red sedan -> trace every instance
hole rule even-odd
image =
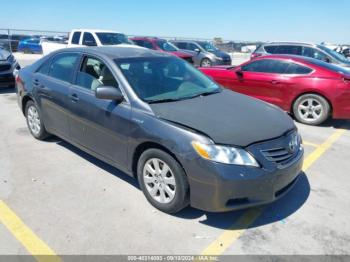
[[[200,68],[203,72],[225,87],[233,90],[265,101],[278,106],[284,110],[293,114],[298,121],[306,124],[315,125],[319,125],[331,116],[336,119],[350,119],[350,71],[334,65],[314,59],[295,56],[279,55],[259,57],[236,67],[225,67],[221,66],[206,68]]]

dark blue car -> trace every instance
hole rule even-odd
[[[26,118],[30,132],[36,139],[44,139],[51,133],[68,141],[81,149],[135,177],[149,202],[157,208],[168,213],[175,213],[190,204],[194,207],[210,211],[225,211],[244,208],[269,203],[283,196],[296,184],[303,164],[303,148],[295,124],[287,114],[278,108],[263,102],[222,88],[187,62],[172,55],[137,47],[93,47],[64,49],[52,53],[32,65],[21,70],[16,80],[19,105]]]
[[[41,40],[38,38],[29,38],[31,39],[26,39],[19,42],[18,49],[19,52],[28,53],[36,53],[41,54],[42,52]]]

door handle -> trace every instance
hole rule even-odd
[[[38,79],[34,79],[33,81],[33,85],[40,88],[45,88],[45,86],[41,84],[39,80]]]
[[[275,85],[280,83],[278,82],[280,81],[275,80],[272,80],[271,83]]]
[[[74,94],[70,95],[71,100],[74,102],[78,102],[79,100],[79,98],[77,94]]]

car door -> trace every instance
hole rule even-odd
[[[107,65],[102,59],[91,56],[85,56],[82,61],[77,73],[75,84],[70,87],[70,115],[69,120],[70,134],[74,142],[82,146],[98,157],[100,157],[119,166],[124,166],[126,163],[127,148],[129,129],[129,121],[131,113],[131,108],[129,103],[125,101],[120,103],[115,101],[98,99],[95,96],[95,91],[98,86],[112,86],[119,89],[118,82]]]
[[[288,63],[273,59],[262,59],[253,61],[235,70],[237,76],[231,84],[234,90],[241,93],[263,100],[281,107],[284,108],[284,98],[289,95],[290,90],[286,87],[290,81],[290,77],[284,74],[289,65]]]
[[[55,55],[52,59],[45,62],[34,75],[33,80],[33,84],[36,91],[37,100],[40,104],[45,126],[47,130],[60,136],[67,138],[69,137],[68,118],[68,96],[75,68],[77,65],[80,57],[80,53],[68,52]]]

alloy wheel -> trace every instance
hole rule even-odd
[[[324,110],[322,104],[317,100],[312,98],[308,98],[301,101],[298,106],[298,111],[299,115],[304,121],[308,122],[312,121],[316,121],[322,117],[323,111]]]
[[[38,111],[35,106],[30,106],[28,109],[27,115],[29,127],[31,131],[34,135],[38,135],[40,133],[41,129],[41,124],[40,117]]]
[[[157,158],[152,158],[147,161],[144,166],[143,171],[143,177],[144,183],[148,192],[153,199],[162,204],[166,204],[171,202],[174,199],[176,191],[176,182],[175,177],[172,171],[168,165],[163,161]]]

